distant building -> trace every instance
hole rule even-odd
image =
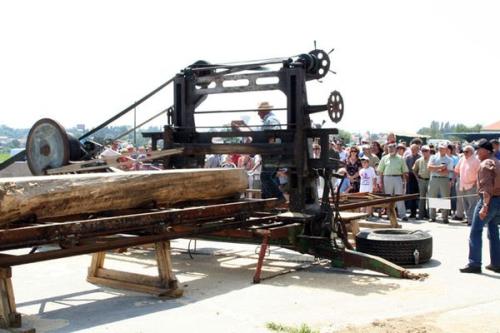
[[[445,133],[445,137],[449,136],[453,136],[458,137],[466,141],[471,142],[476,141],[482,138],[489,140],[494,139],[500,139],[500,121],[496,121],[496,122],[483,126],[479,132],[455,133]]]
[[[500,120],[485,126],[480,130],[483,132],[500,132]]]
[[[0,144],[4,145],[9,143],[12,139],[8,138],[10,137],[4,136],[0,136]]]

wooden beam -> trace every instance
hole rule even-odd
[[[93,243],[79,245],[64,249],[9,256],[0,256],[0,267],[4,267],[13,266],[36,262],[61,258],[78,255],[128,247],[172,239],[191,237],[203,234],[206,234],[226,229],[233,229],[247,227],[255,223],[250,219],[245,220],[223,221],[207,223],[200,226],[194,226],[188,230],[182,231],[170,231],[168,230],[145,236],[127,237],[101,239]]]
[[[87,238],[93,236],[106,235],[120,233],[151,230],[159,225],[167,226],[199,224],[205,222],[240,215],[251,215],[256,212],[268,210],[276,205],[276,199],[260,199],[258,200],[248,200],[216,205],[197,206],[180,209],[155,210],[146,212],[82,220],[74,220],[66,222],[59,222],[5,229],[0,229],[0,250],[5,250],[46,244],[56,242],[63,238],[69,237],[76,238]]]

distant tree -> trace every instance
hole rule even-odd
[[[21,148],[21,144],[19,140],[15,139],[13,139],[8,145],[9,147],[14,148]]]
[[[471,132],[480,132],[482,130],[482,126],[481,124],[477,124],[471,127],[470,128]]]
[[[339,129],[339,132],[338,137],[341,138],[344,143],[349,143],[351,140],[352,134],[350,132],[343,130]]]
[[[5,125],[0,125],[0,136],[5,136],[9,138],[15,139],[19,139],[24,138],[28,135],[29,129],[25,128],[18,129],[9,127]]]
[[[456,133],[475,132],[479,132],[482,127],[479,123],[470,127],[466,125],[461,123],[455,124],[451,124],[447,121],[448,122],[443,122],[431,121],[430,127],[423,127],[418,130],[417,133],[423,135],[428,135],[434,138],[439,139],[444,138],[444,134]]]

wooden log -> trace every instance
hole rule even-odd
[[[40,220],[46,220],[51,218],[141,207],[154,202],[160,206],[169,206],[176,203],[191,201],[198,201],[219,199],[237,196],[245,191],[248,186],[248,180],[246,172],[242,169],[182,169],[177,170],[153,171],[141,171],[118,173],[102,173],[67,175],[41,176],[13,178],[0,178],[0,226],[10,222],[26,219],[35,216]]]

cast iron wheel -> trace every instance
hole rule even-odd
[[[26,144],[26,153],[28,166],[33,175],[43,175],[47,169],[60,167],[68,164],[70,157],[70,148],[67,134],[63,126],[51,119],[44,118],[37,121],[32,127],[29,132]]]
[[[419,230],[414,231],[398,229],[377,229],[362,231],[356,236],[356,251],[378,256],[399,265],[412,265],[425,263],[431,259],[432,255],[432,237],[429,233]]]

